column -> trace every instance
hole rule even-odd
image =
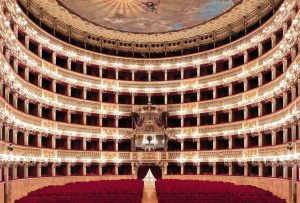
[[[10,91],[9,87],[6,86],[5,89],[5,99],[8,103],[9,101],[9,97]]]
[[[52,91],[55,92],[56,92],[56,80],[53,80],[52,83]]]
[[[52,163],[51,166],[51,174],[54,178],[56,175],[56,163]]]
[[[283,107],[286,107],[287,105],[288,100],[288,96],[287,92],[283,92]]]
[[[248,107],[246,106],[244,106],[244,120],[247,120],[248,118]]]
[[[276,178],[276,166],[272,166],[272,178]]]
[[[38,76],[38,87],[42,87],[42,74],[39,73]]]
[[[289,167],[285,166],[283,168],[283,178],[287,179],[288,177],[288,168]]]
[[[136,80],[135,79],[135,71],[133,69],[131,73],[132,73],[132,81]]]
[[[82,141],[83,143],[83,150],[86,150],[87,140],[88,139],[84,137]]]
[[[10,131],[9,127],[5,126],[5,130],[4,128],[5,132],[5,133],[4,137],[5,141],[9,142],[9,129]]]
[[[43,48],[42,50],[42,44],[38,44],[38,55],[41,59],[42,57],[42,52]]]
[[[24,145],[27,146],[28,146],[29,138],[29,134],[26,130],[24,133]]]
[[[168,79],[167,69],[166,71],[165,69],[165,81],[169,80]]]
[[[99,151],[102,151],[102,142],[99,138],[99,144],[98,142],[99,146]]]
[[[14,63],[13,64],[14,70],[17,74],[18,72],[18,62],[19,62],[17,58],[14,58],[14,62],[13,60]]]
[[[87,113],[85,112],[83,112],[83,125],[86,125],[87,121],[86,123],[87,119]]]
[[[258,135],[258,145],[259,147],[263,146],[263,136],[262,132],[259,132]]]
[[[200,77],[200,65],[197,65],[196,69],[197,67],[197,77]]]
[[[288,130],[285,126],[283,129],[283,143],[286,143],[288,139]]]
[[[24,178],[28,178],[28,163],[25,163],[24,166]]]
[[[103,76],[103,67],[101,66],[99,66],[99,77],[102,78]]]
[[[247,63],[248,61],[248,51],[246,51],[248,50],[244,51],[244,63]]]
[[[69,109],[67,112],[67,123],[71,123],[71,111]]]
[[[181,173],[179,174],[183,175],[184,173],[184,163],[181,163],[180,165],[181,169]]]
[[[119,174],[118,171],[119,164],[117,162],[115,165],[115,175],[118,175]]]
[[[71,137],[67,137],[67,149],[70,150],[71,148]]]
[[[244,148],[248,148],[248,139],[249,139],[247,134],[245,134],[244,137]]]
[[[84,163],[82,165],[82,175],[85,176],[86,174],[86,169],[87,165],[88,164]]]
[[[271,133],[272,137],[272,145],[276,145],[276,132],[274,129]]]
[[[229,57],[228,60],[228,68],[231,69],[233,68],[233,62],[232,57]]]
[[[4,166],[4,181],[7,182],[8,182],[9,176],[9,166],[10,165],[6,164]]]
[[[200,151],[201,146],[200,141],[200,139],[197,139],[197,151]]]
[[[272,112],[273,114],[276,110],[276,98],[272,98],[271,100]]]
[[[181,151],[184,151],[184,139],[180,140],[181,147]]]
[[[70,70],[71,70],[71,60],[72,59],[68,58],[67,63],[67,69]]]
[[[259,177],[263,177],[263,162],[259,162],[258,169],[259,167]]]
[[[17,135],[18,131],[14,129],[13,132],[13,143],[16,144],[18,143],[18,139]]]
[[[86,100],[87,98],[87,88],[85,86],[83,89],[83,99]]]
[[[19,27],[18,24],[15,23],[13,27],[13,31],[16,38],[18,38],[18,31]]]
[[[69,83],[67,86],[67,96],[71,97],[71,85]]]
[[[217,71],[217,64],[215,60],[212,64],[213,66],[213,73],[215,74]]]
[[[71,176],[71,163],[67,163],[67,176]]]
[[[233,118],[232,114],[233,116],[232,109],[229,109],[228,112],[228,121],[231,122],[232,122],[233,119],[231,118]]]
[[[118,140],[115,140],[115,151],[118,151]]]
[[[83,74],[87,74],[87,63],[85,62],[83,62]],[[116,74],[117,76],[117,71]]]
[[[58,53],[54,52],[52,54],[52,63],[56,65],[56,62],[57,54]]]
[[[262,111],[262,103],[258,103],[258,116],[261,117],[263,112]]]
[[[197,102],[199,102],[201,98],[200,99],[201,94],[200,96],[200,90],[197,90]]]
[[[294,84],[291,88],[291,100],[294,101],[296,99],[297,95],[297,90],[295,85]]]
[[[200,175],[201,173],[201,163],[197,163],[196,167],[197,165],[197,175]]]
[[[244,85],[244,91],[245,93],[248,89],[248,79],[246,77],[243,81]]]
[[[29,35],[25,34],[25,46],[28,50],[29,48]]]
[[[246,161],[244,164],[244,176],[248,176],[249,169],[249,165]]]
[[[168,94],[166,92],[164,96],[165,98],[165,104],[168,104]]]
[[[17,164],[13,164],[12,167],[12,178],[13,180],[17,179],[17,171],[18,167]]]
[[[52,135],[51,140],[51,148],[54,149],[56,148],[56,136],[54,135]]]
[[[262,56],[263,51],[263,47],[261,41],[258,45],[258,55],[259,57]]]
[[[37,147],[42,147],[42,135],[43,134],[39,133],[37,135]]]
[[[213,99],[216,99],[217,98],[217,94],[216,87],[213,87],[212,91],[213,89]]]
[[[38,113],[37,111],[38,115],[38,117],[40,117],[41,119],[42,115],[42,104],[40,103],[38,103],[37,106]]]
[[[229,174],[231,177],[233,173],[233,166],[231,161],[228,166]]]
[[[297,132],[296,125],[292,125],[291,128],[292,141],[295,141],[297,136]]]
[[[36,166],[37,168],[37,177],[41,177],[41,172],[42,166],[40,162],[38,162]]]
[[[100,162],[98,165],[98,174],[101,175],[102,175],[102,164]]]
[[[272,47],[273,49],[276,45],[276,35],[274,32],[271,36],[271,41]]]
[[[213,175],[217,175],[217,165],[214,161],[213,166]]]
[[[228,148],[231,149],[232,149],[233,143],[233,138],[234,137],[230,136],[228,138]]]
[[[297,171],[298,167],[297,165],[293,165],[292,168],[292,191],[291,198],[289,198],[293,201],[291,202],[296,202],[295,199],[296,199],[297,191],[296,185],[297,177]]]
[[[216,150],[217,148],[217,142],[216,137],[213,137],[212,142],[213,140],[213,150]]]
[[[283,64],[283,71],[284,73],[287,69],[288,63],[287,57],[284,57],[282,62]]]
[[[148,81],[151,81],[151,71],[149,69],[148,74]]]
[[[51,109],[51,115],[52,113],[51,117],[53,121],[56,121],[56,109],[54,108]]]
[[[233,86],[231,82],[229,85],[228,83],[228,95],[231,96],[233,92]]]
[[[272,75],[271,79],[274,80],[275,80],[276,76],[276,67],[273,65],[271,68],[271,77]]]
[[[258,75],[258,86],[262,86],[263,82],[263,76],[261,71]]]
[[[27,66],[26,65],[24,75],[26,76],[24,76],[26,81],[29,81],[29,67]]]
[[[216,112],[211,113],[213,114],[213,124],[215,125],[217,123],[217,119]]]

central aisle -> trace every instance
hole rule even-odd
[[[155,182],[153,181],[144,181],[144,189],[142,203],[158,203],[157,196],[156,197]]]

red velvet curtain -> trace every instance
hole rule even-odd
[[[141,180],[144,179],[147,174],[147,173],[149,169],[149,167],[147,166],[142,166],[140,167],[139,167],[137,175],[137,178]]]
[[[147,174],[149,169],[151,170],[151,172],[155,178],[156,179],[162,179],[162,171],[160,167],[156,166],[142,166],[138,168],[137,178],[141,180],[144,179]]]
[[[162,179],[162,171],[160,167],[158,166],[151,166],[150,169],[152,173],[156,180],[157,179]]]

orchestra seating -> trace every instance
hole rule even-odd
[[[31,192],[26,196],[14,202],[16,203],[80,203],[114,203],[118,202],[127,203],[140,203],[142,199],[144,185],[143,181],[139,180],[105,180],[103,181],[82,182],[70,183],[65,185],[59,186],[50,186]]]
[[[159,180],[155,182],[156,187],[156,191],[159,203],[214,203],[218,202],[227,203],[256,203],[260,202],[267,203],[285,203],[286,201],[275,196],[270,192],[257,188],[253,186],[243,185],[235,185],[231,183],[219,182],[202,181],[194,180],[170,180]]]

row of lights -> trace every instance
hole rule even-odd
[[[72,130],[60,130],[56,128],[58,127],[53,128],[49,128],[32,123],[28,120],[21,119],[16,117],[11,109],[7,109],[2,107],[0,110],[0,119],[6,124],[15,128],[22,129],[33,132],[39,132],[43,134],[66,135],[72,137],[85,137],[89,139],[93,137],[93,138],[106,139],[110,137],[117,139],[122,139],[126,137],[126,134],[122,134],[118,128],[115,133],[106,134],[104,129],[102,133],[93,134],[87,131],[85,132],[79,132]],[[294,121],[300,117],[300,109],[297,109],[294,105],[290,105],[289,111],[284,111],[280,113],[285,114],[282,118],[263,125],[258,125],[251,127],[243,127],[243,129],[235,130],[224,130],[220,132],[200,133],[198,132],[198,128],[195,128],[191,135],[186,134],[183,129],[174,133],[174,136],[176,136],[180,139],[186,138],[190,136],[194,138],[199,138],[203,136],[215,137],[216,136],[227,136],[239,134],[239,135],[248,133],[252,133],[260,131],[264,131],[278,128],[289,123]],[[130,130],[127,129],[126,133],[130,133]],[[297,102],[298,100],[294,101]]]
[[[249,157],[231,158],[207,158],[209,159],[199,158],[197,155],[191,159],[188,159],[182,156],[175,161],[182,164],[190,162],[195,163],[199,163],[206,162],[210,163],[225,162],[223,163],[237,162],[240,164],[250,162],[255,163],[263,162],[266,164],[270,163],[270,162],[278,165],[291,162],[295,163],[299,165],[300,154],[295,151],[288,151],[288,153],[284,155],[280,155],[274,156],[275,155],[265,156],[257,156],[257,155]],[[15,155],[12,150],[11,152],[7,153],[0,154],[0,162],[15,162],[19,163],[38,162],[46,163],[50,162],[59,163],[65,162],[74,163],[78,163],[80,162],[88,164],[92,163],[98,163],[102,164],[109,163],[113,163],[120,164],[129,160],[124,160],[115,155],[115,157],[110,159],[100,158],[96,159],[86,158],[77,158],[73,157],[67,158],[52,158],[40,156],[39,157],[25,156]]]
[[[34,91],[26,89],[26,85],[22,85],[22,80],[19,79],[11,69],[9,64],[5,60],[3,56],[1,57],[0,63],[4,64],[0,68],[0,72],[4,81],[14,90],[21,95],[26,95],[26,97],[43,104],[47,106],[51,105],[59,109],[63,107],[72,111],[81,111],[89,113],[97,113],[105,115],[109,112],[104,109],[93,109],[90,107],[81,107],[77,105],[70,104],[66,104],[62,102],[55,100],[50,100],[45,98],[41,95],[34,93]],[[299,65],[296,63],[300,60],[298,56],[291,66],[287,71],[283,77],[284,77],[278,85],[274,85],[273,84],[274,88],[260,96],[254,98],[241,101],[237,103],[227,104],[220,106],[213,107],[209,107],[208,110],[212,111],[232,109],[233,108],[244,106],[262,101],[269,97],[280,94],[284,90],[290,88],[290,84],[295,83],[299,74]],[[125,112],[119,111],[118,104],[114,111],[110,112],[113,115],[120,116],[128,114],[130,112]],[[198,114],[207,111],[207,109],[194,108],[192,111],[193,114]],[[182,110],[182,104],[181,109],[175,113],[181,116],[192,113],[185,110]]]
[[[5,23],[4,24],[4,31],[7,31],[2,35],[5,35],[6,41],[11,50],[22,60],[25,61],[26,65],[33,67],[40,72],[52,77],[76,86],[80,85],[87,88],[92,88],[101,90],[105,91],[107,90],[126,91],[133,93],[140,92],[147,93],[176,91],[185,91],[193,89],[203,88],[207,88],[215,86],[226,83],[229,83],[237,80],[237,78],[241,80],[260,70],[270,66],[276,62],[282,60],[282,56],[289,51],[292,46],[297,40],[298,32],[297,30],[298,18],[293,20],[293,24],[296,30],[289,30],[280,44],[279,49],[273,55],[273,56],[267,59],[263,59],[262,63],[256,65],[248,71],[244,70],[236,76],[231,77],[220,80],[208,82],[204,84],[200,84],[197,81],[191,84],[187,85],[182,82],[178,87],[168,87],[164,85],[164,87],[155,88],[151,88],[123,87],[117,81],[114,85],[111,81],[106,85],[102,79],[99,85],[98,81],[94,83],[85,81],[80,81],[76,79],[70,77],[66,78],[60,74],[55,71],[51,70],[38,61],[27,55],[24,47],[18,45],[18,41],[9,27],[9,22],[3,18]]]
[[[95,64],[103,65],[111,67],[119,68],[142,69],[146,69],[151,70],[155,68],[159,68],[165,69],[175,67],[183,67],[192,65],[196,65],[207,59],[209,63],[229,56],[247,49],[255,45],[257,40],[262,39],[266,36],[267,37],[276,30],[278,25],[280,25],[287,19],[295,5],[296,1],[292,0],[288,0],[283,3],[280,8],[279,11],[270,23],[271,25],[266,26],[263,30],[263,32],[253,36],[251,40],[247,40],[247,43],[241,45],[237,45],[229,51],[224,51],[218,55],[216,54],[212,56],[206,56],[202,58],[195,58],[189,61],[181,59],[181,62],[174,64],[169,63],[155,64],[138,65],[136,64],[126,65],[119,62],[107,62],[109,61],[95,59],[94,57],[86,55],[82,55],[82,53],[76,52],[65,47],[58,45],[58,41],[54,42],[48,38],[50,36],[43,36],[42,34],[35,30],[34,26],[30,24],[29,25],[30,21],[26,20],[22,15],[23,15],[19,6],[15,1],[7,0],[5,2],[7,7],[15,21],[29,33],[31,33],[33,37],[45,46],[50,48],[56,52],[69,57],[75,60],[80,60],[84,62],[92,62]]]

